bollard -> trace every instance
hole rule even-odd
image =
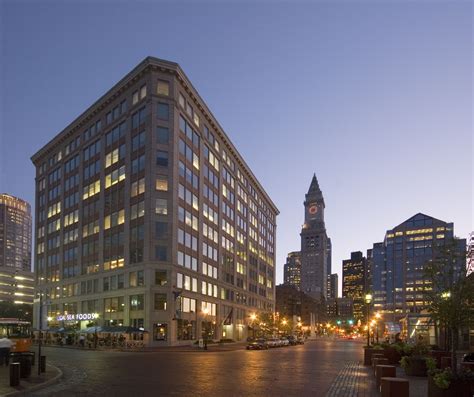
[[[20,363],[11,363],[10,366],[10,385],[11,387],[18,386],[20,383]]]
[[[384,358],[375,358],[373,361],[373,369],[374,377],[376,374],[376,366],[379,365],[389,365],[389,363],[388,359]]]
[[[30,357],[26,355],[22,355],[19,359],[20,363],[20,377],[23,378],[27,378],[31,376],[31,361]]]
[[[46,356],[40,356],[39,359],[40,372],[43,373],[46,371]]]

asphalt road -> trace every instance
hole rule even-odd
[[[168,351],[133,353],[93,351],[57,348],[44,348],[48,361],[61,368],[65,376],[60,383],[32,394],[34,396],[130,396],[134,397],[145,396],[243,396],[247,397],[258,396],[324,396],[332,381],[347,362],[362,360],[362,342],[322,339],[308,342],[304,345],[279,348],[262,351],[247,351],[243,349],[221,352],[184,352]]]

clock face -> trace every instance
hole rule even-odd
[[[309,208],[309,213],[314,215],[315,214],[317,213],[318,209],[319,208],[315,205],[311,205]]]

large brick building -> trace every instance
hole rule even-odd
[[[72,326],[84,327],[88,321],[77,321],[77,314],[93,314],[98,325],[127,325],[148,330],[151,344],[182,344],[200,338],[204,329],[213,339],[228,338],[239,340],[246,337],[249,313],[274,310],[275,294],[275,241],[277,208],[178,64],[150,57],[143,61],[32,157],[36,170],[36,242],[35,259],[38,288],[44,295],[47,306],[44,312],[54,323],[68,313]]]

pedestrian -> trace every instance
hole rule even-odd
[[[84,335],[81,334],[79,338],[79,342],[81,347],[84,347],[85,343],[85,339]]]
[[[9,365],[9,361],[10,351],[13,344],[13,342],[9,339],[5,337],[4,337],[0,339],[0,366],[3,366],[4,361],[7,366]]]

